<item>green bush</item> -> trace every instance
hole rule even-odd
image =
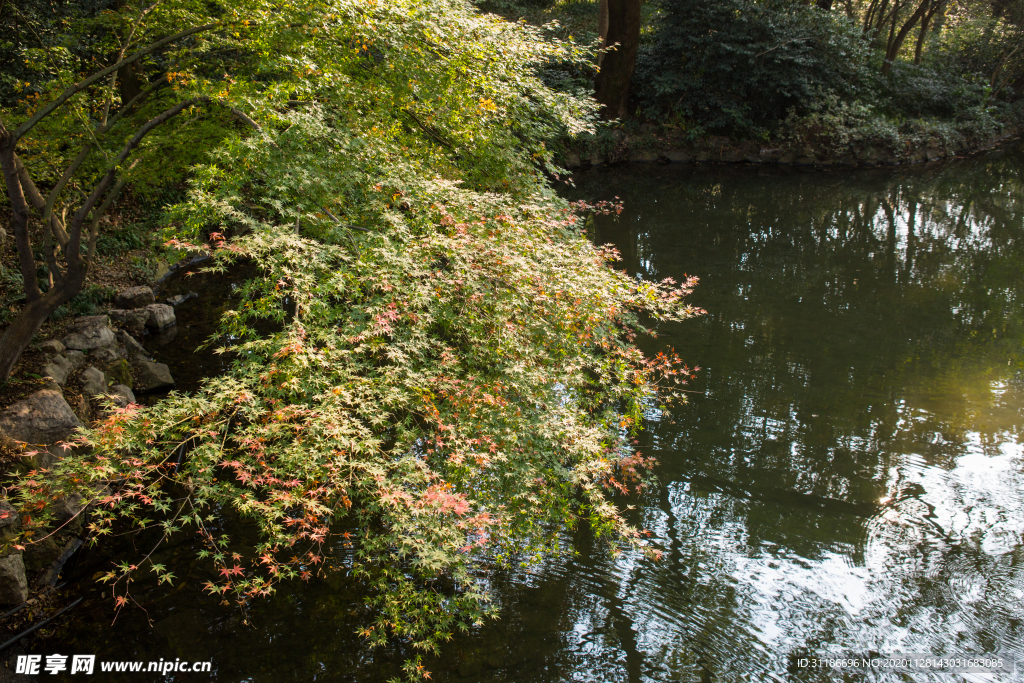
[[[876,77],[870,66],[872,55],[857,26],[840,15],[786,2],[758,3],[747,0],[689,0],[685,2],[658,0],[661,9],[651,43],[643,48],[638,59],[634,90],[642,115],[654,120],[682,120],[710,131],[759,136],[776,125],[791,109],[804,114],[824,92],[853,99],[871,87]]]
[[[74,317],[94,315],[98,313],[102,305],[110,301],[116,292],[113,288],[96,284],[89,284],[66,304],[62,305],[50,315],[49,320],[59,320],[69,317]]]
[[[100,254],[113,255],[122,254],[135,249],[139,249],[149,245],[151,239],[142,225],[138,224],[130,224],[115,230],[101,233],[97,240],[97,250]]]
[[[1004,19],[987,16],[963,17],[948,26],[941,41],[937,41],[926,55],[926,63],[938,71],[953,74],[969,74],[983,86],[988,88],[985,94],[987,100],[995,98],[1008,102],[1017,98],[1024,69],[1024,56],[1019,48],[1021,37],[1020,22],[1009,22]]]
[[[895,61],[888,79],[883,79],[883,86],[879,93],[879,101],[883,108],[893,114],[914,117],[930,117],[953,118],[967,115],[975,109],[984,105],[989,98],[990,89],[984,79],[979,76],[946,68],[918,65],[909,62]]]

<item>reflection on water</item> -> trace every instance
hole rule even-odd
[[[569,540],[580,553],[493,581],[504,618],[454,642],[428,668],[441,681],[669,681],[1014,680],[1014,674],[949,676],[800,669],[799,658],[828,653],[861,657],[915,652],[949,656],[988,653],[1023,660],[1024,588],[1024,446],[1021,442],[1024,355],[1024,154],[1012,151],[938,168],[803,173],[789,170],[680,167],[594,171],[580,180],[579,194],[595,200],[621,196],[627,209],[618,220],[599,216],[590,227],[596,240],[618,245],[625,269],[655,278],[697,275],[702,279],[692,301],[710,312],[700,320],[664,327],[650,349],[670,344],[703,369],[692,385],[691,403],[668,414],[652,412],[642,450],[658,454],[660,487],[641,501],[635,515],[666,555],[657,563],[629,553],[613,560],[594,549],[584,531]],[[186,583],[178,592],[147,592],[154,631],[138,615],[101,630],[84,625],[68,637],[72,648],[113,658],[210,657],[221,681],[377,681],[394,674],[402,652],[367,653],[353,633],[365,617],[357,590],[343,575],[315,586],[299,586],[251,609],[251,629]],[[208,568],[193,563],[181,575],[198,582]],[[107,618],[106,607],[93,606],[89,618]]]

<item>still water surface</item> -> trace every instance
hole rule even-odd
[[[652,410],[641,449],[658,457],[660,486],[636,502],[635,518],[665,555],[657,562],[630,553],[613,560],[592,547],[585,532],[571,538],[579,554],[494,579],[504,618],[450,644],[441,659],[429,661],[434,680],[515,682],[1024,680],[1014,674],[950,676],[800,669],[799,659],[819,655],[868,657],[912,653],[952,656],[991,654],[1024,660],[1024,443],[1024,152],[1009,150],[978,159],[928,168],[833,172],[697,166],[633,167],[584,173],[573,195],[626,202],[622,216],[596,218],[589,229],[596,242],[616,244],[626,270],[650,278],[700,276],[692,301],[709,312],[698,320],[663,327],[649,350],[672,346],[689,362],[701,366],[687,404],[666,415]],[[321,584],[293,586],[251,610],[247,628],[236,613],[193,591],[209,569],[177,558],[174,548],[162,560],[179,564],[180,588],[139,590],[155,629],[140,611],[124,614],[110,627],[109,601],[88,603],[65,642],[69,651],[99,654],[99,659],[211,659],[217,681],[381,681],[396,674],[402,652],[368,653],[352,632],[367,619],[356,587],[342,574]],[[169,359],[201,330],[212,309],[204,296],[178,309],[186,336],[164,349]],[[174,370],[188,385],[186,360]],[[172,675],[165,680],[212,680]]]

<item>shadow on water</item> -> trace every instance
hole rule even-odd
[[[240,264],[223,273],[202,272],[207,264],[199,263],[172,276],[159,290],[157,300],[161,303],[172,297],[183,295],[191,297],[175,307],[176,324],[164,333],[143,337],[143,346],[158,361],[168,364],[172,371],[177,391],[190,392],[199,389],[204,379],[222,374],[228,369],[233,358],[230,354],[217,354],[210,351],[218,346],[213,343],[208,349],[198,350],[217,334],[220,320],[224,313],[236,307],[239,302],[239,289],[244,280],[257,276],[259,268],[249,264]],[[145,402],[151,404],[160,398],[161,394],[144,396]]]
[[[491,580],[504,617],[452,642],[440,658],[427,662],[435,681],[538,682],[947,680],[936,674],[800,669],[799,658],[816,655],[991,654],[1024,659],[1021,642],[1024,619],[1024,480],[1021,433],[1024,398],[1024,154],[1009,150],[962,163],[908,169],[834,172],[683,166],[599,170],[580,177],[577,194],[592,199],[623,198],[627,209],[617,220],[598,216],[588,226],[596,242],[617,244],[627,270],[650,278],[700,276],[693,301],[709,314],[682,325],[664,325],[650,349],[672,346],[702,370],[692,385],[691,402],[666,413],[651,408],[642,450],[658,456],[660,488],[644,495],[633,514],[665,556],[657,562],[629,553],[610,558],[583,531],[565,541],[579,552]],[[109,659],[211,659],[219,681],[379,681],[397,673],[402,652],[369,653],[353,632],[367,619],[356,587],[341,573],[323,583],[290,586],[269,601],[252,605],[246,627],[240,616],[197,590],[211,568],[177,556],[178,548],[158,560],[180,564],[178,587],[137,591],[155,627],[137,610],[111,626],[108,603],[91,602],[67,637],[67,648]],[[178,374],[184,365],[216,372],[188,348],[206,335],[195,321],[217,319],[216,296],[200,296],[178,309],[184,336],[158,351]],[[965,680],[1012,680],[1006,673]],[[82,574],[95,570],[106,558],[95,557]]]

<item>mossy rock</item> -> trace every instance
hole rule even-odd
[[[107,368],[105,373],[109,384],[122,384],[134,390],[133,381],[130,365],[127,360],[121,359],[110,364]]]

